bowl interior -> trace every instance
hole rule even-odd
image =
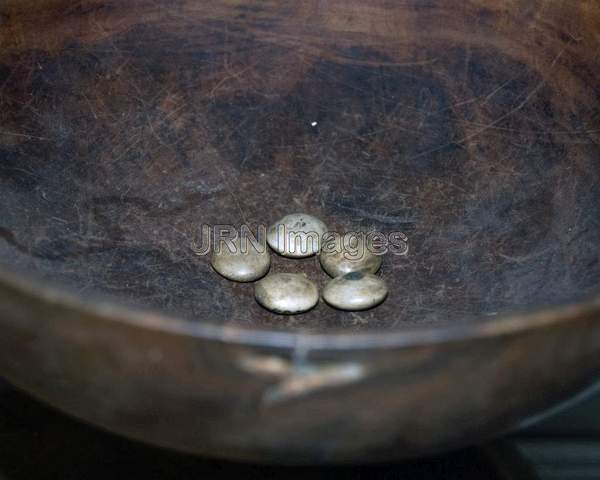
[[[305,330],[401,328],[405,326],[489,319],[501,314],[576,301],[599,292],[600,192],[597,35],[600,11],[589,2],[536,1],[406,2],[252,2],[144,1],[121,3],[90,1],[5,2],[0,11],[0,91],[0,266],[73,291],[89,299],[104,298],[201,322]],[[381,307],[358,313],[339,312],[322,303],[304,315],[280,316],[266,311],[253,300],[253,285],[231,283],[212,271],[208,256],[196,256],[191,247],[200,237],[200,225],[266,226],[285,214],[300,211],[316,215],[337,231],[403,233],[408,239],[407,255],[386,254],[381,272],[391,291]],[[272,272],[304,271],[322,286],[328,279],[314,258],[291,260],[273,255]]]

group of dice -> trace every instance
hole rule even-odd
[[[379,277],[375,275],[382,263],[382,256],[372,251],[365,243],[365,237],[352,237],[353,245],[348,245],[339,236],[337,248],[321,248],[321,241],[328,231],[326,225],[316,217],[302,213],[287,215],[269,227],[266,237],[267,243],[277,253],[285,257],[300,258],[318,254],[320,263],[325,272],[333,278],[323,289],[322,297],[326,303],[338,309],[350,311],[366,310],[383,302],[388,294],[386,283]],[[218,248],[213,251],[211,263],[216,272],[230,280],[240,282],[250,282],[259,280],[255,285],[255,297],[259,304],[273,312],[283,314],[295,314],[305,312],[313,308],[320,301],[318,286],[303,273],[268,273],[271,265],[271,255],[267,249],[256,248],[238,237],[231,241],[230,247]],[[348,255],[348,247],[354,252],[360,252],[360,255]]]

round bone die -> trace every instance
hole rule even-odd
[[[301,313],[309,310],[317,304],[319,299],[319,293],[316,284],[310,280],[305,274],[283,273],[269,275],[255,284],[255,297],[258,303],[267,309],[276,313],[289,314]]]
[[[342,237],[333,235],[331,231],[325,237],[319,257],[320,264],[327,274],[334,278],[347,273],[361,271],[359,272],[375,274],[381,266],[383,258],[383,254],[376,254],[369,241],[364,235],[346,236]]]
[[[264,245],[255,245],[249,241],[243,241],[239,236],[234,240],[223,242],[216,246],[211,259],[211,264],[217,273],[230,280],[240,282],[250,282],[263,277],[269,270],[271,262],[270,252],[266,249]]]
[[[319,253],[323,236],[327,230],[327,226],[319,219],[311,215],[303,213],[294,213],[283,217],[270,226],[267,232],[267,242],[272,249],[283,256],[295,258],[307,257]]]
[[[352,311],[365,310],[376,306],[384,301],[388,293],[388,289],[386,283],[380,278],[372,274],[360,272],[351,272],[333,279],[326,285],[323,291],[323,298],[329,305],[342,310]]]

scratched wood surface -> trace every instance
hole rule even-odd
[[[210,1],[12,0],[0,4],[0,266],[69,289],[89,299],[105,298],[198,321],[297,329],[375,329],[492,318],[504,313],[571,302],[598,293],[600,281],[600,177],[599,154],[600,4],[594,0],[349,1]],[[207,258],[195,257],[190,247],[200,224],[267,224],[294,210],[313,213],[335,229],[404,232],[410,239],[408,256],[386,256],[382,272],[390,287],[390,297],[381,307],[358,314],[340,313],[322,304],[307,314],[291,317],[272,315],[253,302],[252,286],[230,283],[212,272]],[[305,271],[322,285],[327,279],[313,259],[294,261],[274,257],[273,271]]]

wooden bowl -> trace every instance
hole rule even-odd
[[[544,0],[285,1],[115,0],[5,0],[0,11],[0,374],[26,391],[82,419],[136,439],[194,453],[265,462],[294,463],[356,461],[412,457],[478,442],[507,430],[590,384],[600,371],[600,183],[598,111],[600,4],[592,1]],[[381,273],[390,287],[389,299],[376,309],[355,313],[336,311],[322,302],[305,315],[273,315],[254,302],[252,284],[232,284],[212,271],[208,257],[194,252],[202,225],[266,225],[296,210],[311,213],[338,231],[374,231],[406,235],[409,252],[386,254]],[[327,279],[315,258],[292,260],[273,255],[272,271],[303,271],[323,286]]]

